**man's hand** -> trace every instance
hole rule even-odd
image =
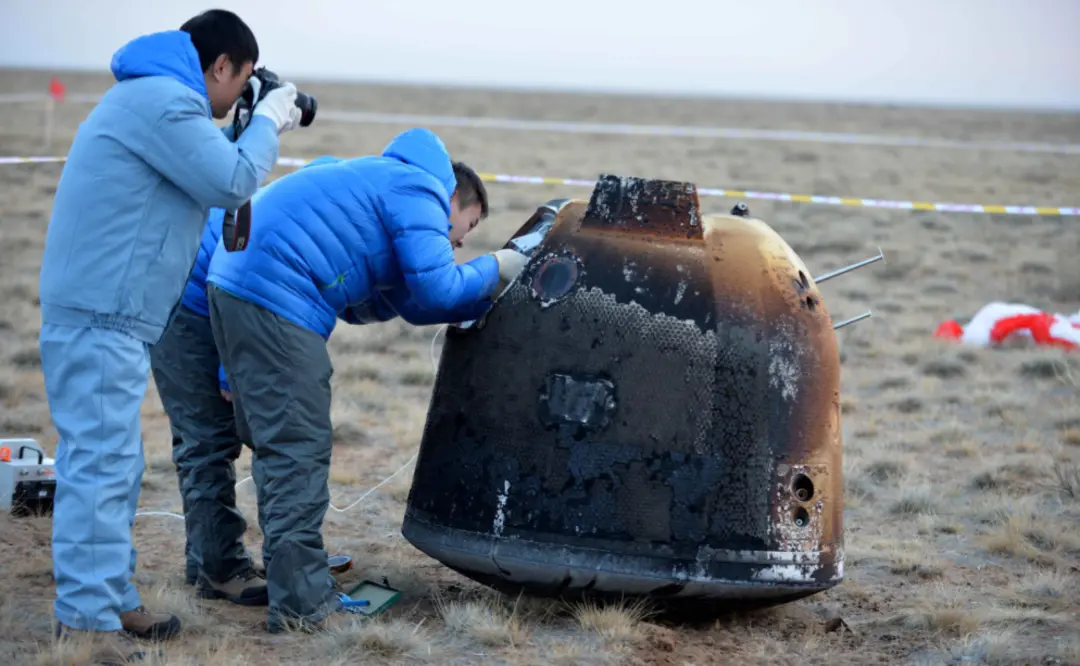
[[[492,253],[498,262],[499,270],[499,279],[493,294],[494,297],[500,296],[505,289],[521,272],[525,267],[529,260],[528,256],[512,249],[504,248]]]
[[[282,85],[266,94],[264,98],[255,105],[252,115],[256,116],[263,115],[274,122],[279,134],[289,131],[298,127],[302,114],[301,110],[296,106],[297,88],[290,82]]]
[[[236,136],[239,136],[251,121],[253,108],[258,102],[262,84],[260,79],[255,76],[250,76],[247,84],[251,87],[251,98],[249,107],[245,98],[241,98],[236,111],[235,130]]]

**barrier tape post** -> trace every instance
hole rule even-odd
[[[43,122],[44,126],[43,131],[43,150],[47,151],[51,150],[52,146],[55,118],[55,112],[56,100],[52,95],[46,96],[44,104],[45,105]]]
[[[1069,207],[1018,205],[996,205],[961,203],[938,203],[926,201],[906,201],[884,200],[854,197],[844,197],[698,187],[698,196],[776,201],[854,207],[928,211],[947,213],[965,213],[999,215],[1033,215],[1067,217],[1080,216],[1080,206]],[[576,187],[594,187],[595,180],[488,173],[478,173],[482,181],[495,183],[553,185]],[[41,164],[66,162],[66,157],[54,156],[0,156],[0,165]],[[278,166],[298,168],[311,161],[304,158],[284,157],[277,161]]]
[[[44,97],[45,112],[43,132],[43,151],[48,151],[52,148],[55,125],[55,121],[56,107],[57,103],[64,101],[66,96],[66,87],[60,79],[54,76],[50,81],[48,92]]]

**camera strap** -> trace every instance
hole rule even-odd
[[[223,219],[221,237],[223,246],[227,252],[244,251],[250,239],[251,221],[251,203],[249,199],[236,211],[227,211]]]
[[[245,249],[250,239],[251,223],[251,201],[248,200],[237,210],[235,220],[235,230],[234,247],[236,251],[241,251]]]

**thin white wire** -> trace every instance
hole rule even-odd
[[[349,505],[341,509],[331,502],[328,507],[338,513],[344,513],[352,509],[381,487],[395,478],[418,458],[418,450],[410,459],[390,475],[366,491]],[[435,352],[436,345],[439,335],[446,330],[447,325],[442,325],[436,331],[431,341],[429,352],[433,373],[437,375],[438,361]],[[142,511],[136,512],[135,517],[169,517],[184,520],[184,515],[165,511]],[[252,480],[252,476],[248,476],[236,483],[235,488],[238,488],[245,483]]]

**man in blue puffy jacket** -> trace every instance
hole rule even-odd
[[[211,330],[206,291],[206,275],[221,233],[225,209],[213,208],[207,218],[198,252],[176,313],[160,340],[150,348],[151,370],[162,405],[169,418],[173,444],[172,457],[176,468],[185,519],[185,551],[187,584],[197,585],[197,594],[202,598],[225,599],[241,605],[266,605],[267,599],[265,580],[260,578],[243,542],[247,522],[236,506],[235,462],[241,453],[244,440],[239,434],[233,408],[226,395],[228,387]],[[316,164],[336,158],[325,157],[309,163]],[[256,200],[272,183],[255,194]]]
[[[139,414],[149,375],[148,346],[158,341],[178,301],[194,259],[209,208],[235,209],[249,199],[276,163],[280,133],[299,125],[295,86],[288,84],[269,93],[256,107],[240,139],[217,127],[213,118],[225,118],[253,70],[259,50],[251,30],[233,13],[215,9],[189,20],[181,29],[146,35],[129,42],[114,54],[111,65],[116,81],[78,129],[57,189],[41,266],[39,292],[42,317],[39,345],[50,413],[58,434],[52,547],[56,585],[55,613],[61,638],[89,631],[114,659],[145,656],[128,641],[131,636],[164,640],[181,629],[177,617],[146,612],[132,581],[136,558],[130,535],[145,466]]]
[[[427,129],[411,129],[396,136],[380,155],[315,165],[282,177],[252,202],[252,236],[244,251],[226,252],[219,242],[207,277],[211,322],[237,410],[251,434],[259,493],[269,602],[268,629],[279,632],[288,621],[308,630],[317,627],[341,606],[332,588],[321,528],[329,503],[328,480],[332,445],[330,363],[326,342],[339,318],[358,325],[398,317],[418,325],[474,320],[491,305],[491,298],[525,266],[526,256],[510,251],[487,254],[460,265],[455,262],[454,248],[487,213],[486,191],[474,172],[462,164],[452,162],[441,140]]]

